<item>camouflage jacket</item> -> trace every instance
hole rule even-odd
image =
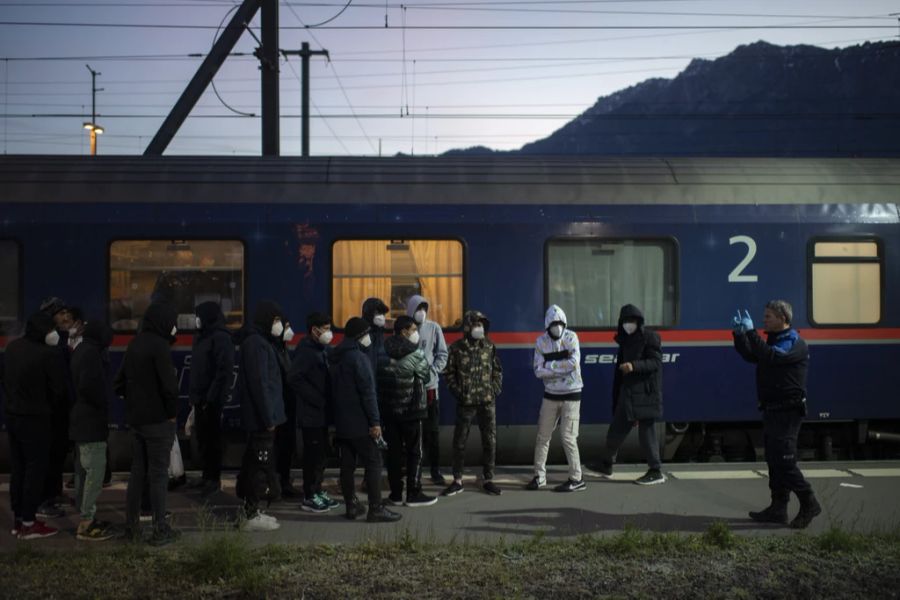
[[[443,373],[447,385],[459,405],[466,406],[485,404],[492,404],[502,388],[502,368],[494,344],[487,339],[475,340],[465,336],[451,345],[447,365]]]

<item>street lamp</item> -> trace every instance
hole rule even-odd
[[[90,155],[96,155],[97,145],[97,136],[104,133],[104,128],[101,126],[91,122],[85,122],[82,127],[90,132]]]
[[[97,136],[104,133],[104,128],[96,123],[96,92],[104,90],[96,88],[96,77],[101,74],[92,69],[89,65],[85,65],[90,72],[92,77],[92,118],[90,122],[83,123],[83,128],[90,132],[90,153],[92,156],[96,155],[97,147]]]

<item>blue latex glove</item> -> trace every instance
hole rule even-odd
[[[744,311],[744,315],[741,319],[741,326],[744,333],[754,329],[754,325],[751,317],[749,311],[745,309]]]
[[[732,324],[732,329],[735,334],[739,334],[743,333],[741,321],[742,317],[741,316],[739,308],[736,312],[737,316],[733,317]]]

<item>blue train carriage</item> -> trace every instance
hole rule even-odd
[[[764,302],[777,296],[793,303],[795,324],[810,343],[809,425],[804,431],[805,456],[893,456],[900,423],[900,318],[897,266],[900,262],[900,161],[893,159],[590,159],[584,158],[424,159],[137,157],[0,157],[0,258],[2,345],[20,330],[22,321],[47,295],[56,295],[108,319],[117,334],[112,351],[115,368],[151,297],[165,297],[178,305],[180,334],[174,349],[184,400],[181,417],[185,417],[194,304],[211,299],[220,302],[233,329],[246,321],[260,298],[279,300],[299,334],[308,311],[326,309],[340,325],[372,294],[388,301],[393,317],[406,312],[405,299],[417,292],[431,300],[430,317],[443,325],[449,344],[457,338],[464,308],[487,312],[504,367],[504,390],[498,401],[499,461],[530,463],[542,387],[531,372],[531,355],[548,303],[561,304],[580,337],[585,386],[580,444],[586,460],[598,450],[611,415],[610,390],[615,357],[614,330],[620,305],[636,303],[663,337],[665,423],[659,424],[665,459],[753,459],[761,446],[752,369],[732,349],[729,322],[735,308],[749,308],[760,325]],[[127,457],[121,401],[113,410],[114,455]],[[451,395],[441,389],[444,447],[448,449],[455,409]],[[225,460],[239,462],[237,398],[225,415],[234,435]]]

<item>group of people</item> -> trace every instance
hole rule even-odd
[[[360,315],[345,322],[342,341],[335,346],[332,319],[319,311],[306,316],[306,333],[291,356],[289,345],[295,335],[288,318],[276,302],[261,301],[246,326],[233,335],[217,302],[204,302],[196,307],[196,330],[190,364],[191,423],[199,444],[203,467],[200,492],[205,498],[221,489],[222,455],[222,410],[232,391],[236,343],[239,348],[235,389],[247,441],[235,491],[244,503],[239,526],[248,531],[272,531],[281,525],[260,507],[277,498],[299,498],[302,510],[321,514],[342,505],[322,488],[329,427],[333,427],[340,458],[340,487],[346,518],[389,523],[402,518],[390,506],[427,507],[439,500],[423,491],[422,466],[428,464],[432,483],[443,486],[442,497],[463,492],[464,455],[472,420],[477,419],[482,441],[482,490],[491,496],[503,493],[494,480],[496,445],[496,401],[502,389],[503,372],[497,349],[488,336],[491,323],[483,312],[469,309],[462,318],[462,337],[448,347],[440,325],[429,318],[429,300],[416,294],[408,300],[406,314],[393,319],[392,336],[385,335],[391,309],[379,298],[366,299]],[[176,439],[178,382],[170,347],[177,335],[177,310],[162,300],[151,303],[114,379],[110,378],[108,352],[112,332],[101,320],[87,320],[53,298],[28,320],[25,335],[7,346],[5,361],[6,412],[13,464],[10,493],[15,522],[13,534],[24,540],[50,536],[57,532],[37,517],[51,517],[61,494],[62,467],[70,442],[75,448],[75,503],[82,516],[75,536],[88,541],[112,538],[113,527],[96,519],[96,503],[106,472],[110,387],[124,399],[126,422],[132,433],[132,464],[128,482],[125,536],[140,538],[142,512],[152,519],[151,545],[163,545],[178,538],[166,511],[170,451]],[[808,349],[791,325],[791,305],[778,299],[766,305],[764,325],[768,340],[761,340],[747,311],[733,320],[734,344],[743,359],[756,364],[772,502],[764,511],[749,513],[755,521],[786,524],[789,493],[796,492],[802,508],[790,525],[803,528],[822,510],[796,464],[796,441],[805,408]],[[635,484],[663,484],[655,422],[662,418],[661,337],[646,327],[640,309],[630,304],[621,308],[615,340],[618,345],[612,396],[613,416],[600,462],[592,467],[600,476],[611,476],[618,449],[636,425],[649,469]],[[534,491],[546,486],[546,462],[552,434],[558,426],[569,469],[568,479],[554,488],[559,493],[585,490],[578,445],[582,384],[579,341],[559,305],[546,310],[543,333],[534,344],[533,371],[544,387],[535,443],[534,476],[525,488]],[[438,388],[442,376],[457,405],[450,481],[440,471]],[[295,488],[290,477],[299,429],[302,437],[302,489]],[[363,464],[367,506],[356,496],[355,470]],[[390,494],[385,502],[381,492],[382,454],[386,456]]]

